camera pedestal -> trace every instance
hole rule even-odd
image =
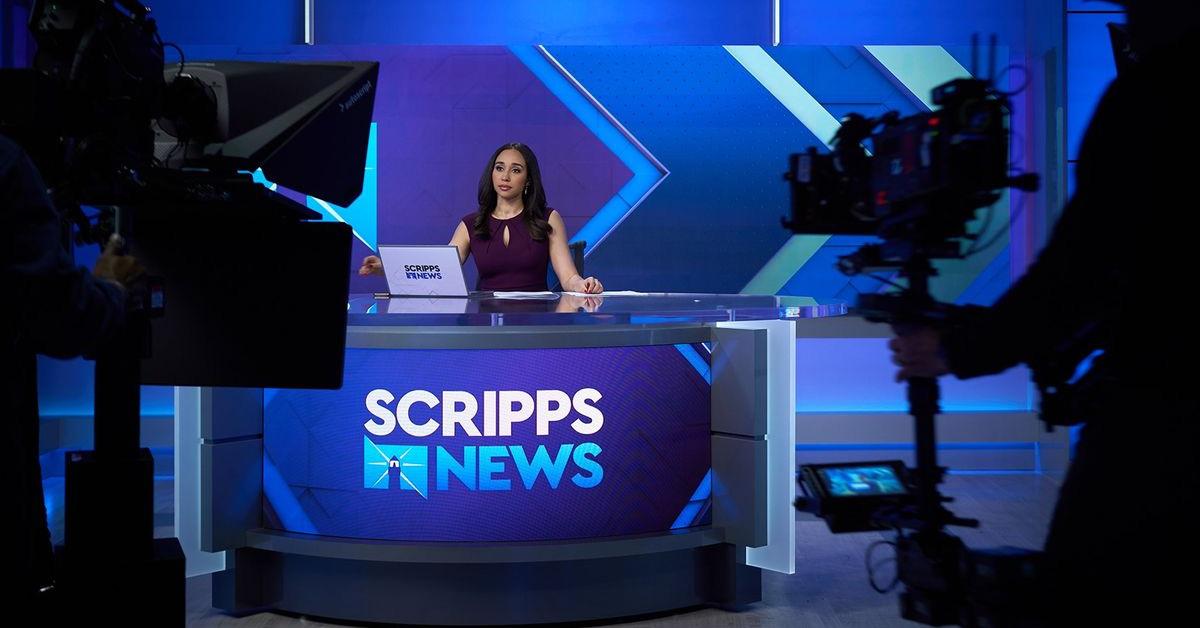
[[[140,447],[140,368],[149,330],[146,312],[131,298],[125,324],[96,357],[95,450],[67,452],[64,545],[59,551],[58,590],[63,618],[85,620],[134,614],[146,625],[183,627],[185,623],[185,558],[177,538],[155,539],[153,532],[153,458],[149,449]]]
[[[183,627],[185,617],[185,558],[177,538],[153,539],[153,460],[149,450],[142,448],[133,456],[109,456],[93,451],[67,452],[65,545],[59,548],[59,591],[67,618],[83,620],[97,617],[116,617],[135,614],[145,625]]]

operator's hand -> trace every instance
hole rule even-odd
[[[360,276],[377,275],[383,275],[383,269],[381,260],[378,256],[370,255],[364,259],[358,272]]]
[[[892,361],[901,368],[894,377],[898,383],[913,377],[936,377],[948,373],[949,369],[942,349],[940,335],[938,331],[930,327],[919,327],[897,331],[897,336],[888,343],[893,354]]]
[[[116,284],[126,289],[144,273],[144,269],[137,259],[130,255],[120,253],[124,246],[124,240],[119,234],[113,234],[106,244],[93,270],[93,275]]]

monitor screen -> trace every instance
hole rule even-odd
[[[892,465],[871,465],[869,466],[832,467],[820,469],[819,474],[831,497],[845,497],[887,495],[899,495],[907,493],[907,489]]]

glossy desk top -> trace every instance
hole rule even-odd
[[[631,324],[636,325],[704,323],[734,321],[796,319],[838,316],[847,313],[848,303],[836,300],[817,300],[809,297],[672,293],[623,293],[585,296],[557,293],[531,293],[519,297],[499,298],[491,293],[478,293],[465,298],[443,297],[409,297],[377,298],[368,294],[350,295],[348,323],[352,326],[506,326]]]

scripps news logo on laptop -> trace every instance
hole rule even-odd
[[[434,493],[457,487],[472,491],[534,490],[540,486],[554,490],[569,486],[590,490],[603,482],[603,469],[598,460],[602,448],[594,442],[562,442],[596,434],[603,427],[604,416],[596,404],[604,396],[595,388],[583,388],[571,394],[558,390],[539,390],[533,395],[523,391],[483,391],[481,401],[468,391],[443,391],[440,396],[424,390],[411,390],[399,398],[386,389],[374,389],[364,398],[367,411],[373,416],[362,425],[369,434],[364,436],[364,489],[412,491],[427,499]],[[439,432],[444,437],[479,439],[480,445],[432,446],[376,442],[391,437],[398,427],[408,438],[421,439]],[[533,447],[504,443],[520,430],[554,442]],[[414,408],[427,417],[420,423],[412,418]],[[423,409],[434,410],[433,417]]]
[[[404,267],[405,278],[415,280],[438,280],[442,279],[442,274],[439,265],[410,265],[406,264]]]

